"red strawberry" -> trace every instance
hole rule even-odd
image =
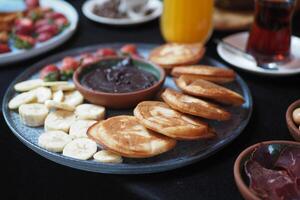
[[[48,12],[47,14],[46,12],[45,18],[50,19],[54,19],[66,17],[61,13],[57,12]]]
[[[25,3],[27,7],[27,9],[31,9],[39,7],[39,0],[25,0]]]
[[[62,66],[64,67],[65,66],[69,66],[73,68],[74,70],[74,71],[79,67],[79,63],[75,58],[71,57],[67,56],[69,57],[65,57],[62,62]]]
[[[73,76],[74,71],[78,68],[79,64],[78,60],[77,62],[73,57],[65,57],[62,62],[62,68],[61,66],[60,74],[61,80],[67,80]]]
[[[0,44],[0,55],[2,53],[6,53],[11,51],[11,50],[8,45],[9,44]]]
[[[48,32],[54,35],[56,35],[58,32],[58,27],[54,24],[46,24],[48,25],[44,25],[38,28],[37,28],[35,32],[38,33]]]
[[[35,39],[33,37],[25,35],[18,34],[14,36],[14,45],[16,48],[23,49],[28,49],[32,48],[35,44]]]
[[[101,57],[112,56],[116,56],[117,54],[115,50],[110,48],[101,48],[103,49],[99,49],[96,53],[97,56]]]
[[[51,64],[46,66],[40,71],[40,78],[44,80],[45,81],[58,81],[60,77],[59,69],[58,69],[56,65]]]
[[[46,25],[51,24],[51,20],[47,19],[40,19],[36,21],[34,25],[34,28],[37,29],[41,27]]]
[[[15,27],[14,27],[16,34],[28,35],[32,33],[34,29],[34,25],[32,20],[28,18],[20,18],[15,21]]]
[[[60,28],[62,28],[68,25],[69,23],[69,22],[66,17],[61,17],[59,18],[58,18],[54,20],[54,24],[55,24]]]
[[[36,39],[38,40],[36,41],[42,42],[46,41],[52,38],[53,36],[53,34],[48,32],[43,32],[39,34]]]
[[[81,56],[81,63],[83,66],[91,64],[96,62],[100,59],[99,58],[89,53],[87,53],[82,55]]]
[[[136,45],[132,44],[127,44],[123,46],[120,50],[122,53],[129,54],[129,55],[134,54],[138,54]]]

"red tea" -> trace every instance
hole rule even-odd
[[[290,53],[291,37],[292,32],[291,27],[291,20],[293,13],[295,2],[294,0],[256,0],[255,9],[255,20],[253,24],[252,29],[248,41],[247,48],[247,52],[248,52],[258,59],[271,62],[274,61],[281,61],[285,60],[289,57]]]

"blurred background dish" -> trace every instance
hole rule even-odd
[[[271,70],[260,68],[262,67],[257,67],[257,63],[242,56],[238,56],[235,52],[230,51],[223,45],[220,42],[217,47],[217,51],[220,57],[228,63],[236,67],[256,74],[272,76],[284,76],[296,74],[300,74],[300,38],[292,35],[291,51],[292,57],[291,61],[283,64],[278,64],[278,70]],[[226,42],[242,50],[242,51],[246,51],[246,47],[249,34],[248,32],[239,32],[241,33],[236,33],[228,36],[223,39]]]
[[[134,8],[127,10],[125,9],[130,9],[123,6],[122,2],[126,1],[114,0],[109,1],[107,0],[89,0],[84,3],[82,7],[82,11],[87,18],[95,22],[111,25],[117,25],[122,26],[140,24],[148,22],[157,18],[161,15],[163,6],[161,1],[157,0],[153,0],[143,1],[146,5],[139,5]]]
[[[245,30],[249,28],[253,21],[254,13],[254,1],[252,0],[246,0],[242,1],[238,0],[216,0],[215,3],[214,22],[214,26],[215,30],[222,31],[224,31]]]
[[[32,48],[28,49],[25,48],[23,49],[12,48],[9,52],[0,54],[0,66],[3,66],[5,64],[12,63],[33,57],[43,53],[52,49],[63,43],[72,36],[75,31],[77,27],[78,21],[78,14],[74,7],[70,4],[64,1],[58,0],[40,0],[39,3],[42,8],[52,8],[53,10],[62,14],[67,18],[69,25],[58,34],[51,38],[46,41],[40,43],[36,43]],[[18,10],[9,14],[3,12],[2,10],[2,15],[6,16],[5,18],[1,18],[0,23],[0,27],[2,27],[2,32],[0,31],[1,35],[0,39],[7,36],[5,33],[11,31],[11,23],[14,23],[16,16],[19,12]],[[20,2],[19,0],[15,2]],[[2,8],[2,3],[1,6]]]

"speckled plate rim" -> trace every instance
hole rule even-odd
[[[58,57],[64,58],[62,57],[69,55],[76,55],[80,52],[91,51],[91,50],[107,46],[113,47],[121,45],[123,43],[113,43],[109,44],[104,44],[96,45],[80,48],[72,49],[56,55],[53,55],[31,66],[18,76],[15,79],[9,86],[4,96],[2,104],[2,112],[5,120],[9,127],[17,138],[28,147],[40,155],[50,160],[63,165],[82,170],[101,173],[114,174],[143,174],[167,171],[185,166],[206,158],[212,155],[223,148],[240,135],[248,123],[252,114],[253,104],[251,93],[245,81],[238,74],[236,80],[240,86],[247,104],[248,112],[247,116],[238,127],[237,129],[233,130],[229,136],[213,145],[203,153],[194,155],[189,157],[179,158],[160,162],[152,164],[147,163],[129,164],[124,163],[116,165],[117,164],[105,164],[79,160],[64,156],[60,154],[50,152],[27,140],[23,137],[13,125],[12,119],[10,117],[8,106],[9,98],[14,91],[14,85],[25,77],[29,76],[34,73],[43,66],[48,63],[59,59]],[[150,49],[157,46],[159,44],[150,44],[136,43],[137,45],[146,47]],[[213,59],[209,58],[216,66],[225,67],[224,65]]]

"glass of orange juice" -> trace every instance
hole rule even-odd
[[[162,34],[164,38],[167,42],[190,43],[200,42],[204,44],[209,38],[212,32],[213,28],[213,18],[214,0],[164,0],[164,8],[163,13],[161,19],[161,28]]]

